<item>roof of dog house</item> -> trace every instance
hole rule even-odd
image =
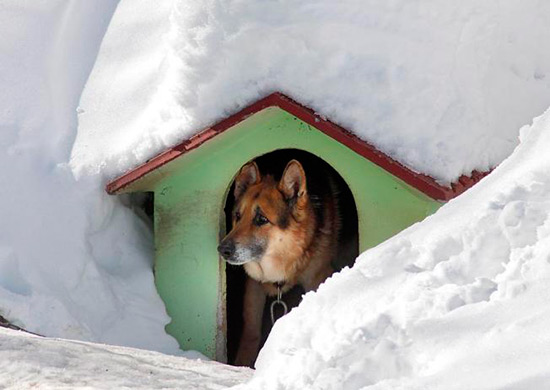
[[[125,188],[149,173],[186,153],[199,147],[204,143],[249,117],[269,107],[277,107],[291,114],[351,149],[384,169],[410,185],[436,200],[445,201],[452,199],[469,188],[485,176],[488,172],[473,171],[471,176],[463,175],[449,187],[441,185],[430,176],[411,170],[378,150],[371,144],[359,138],[349,131],[318,115],[310,109],[300,104],[281,93],[276,92],[260,100],[220,122],[197,133],[196,135],[161,153],[136,168],[131,170],[107,184],[106,189],[108,193],[113,194],[124,192]]]
[[[361,252],[378,244],[431,214],[441,206],[442,202],[454,198],[485,175],[477,172],[471,177],[463,177],[450,187],[442,186],[429,176],[417,173],[399,163],[351,133],[280,93],[274,93],[160,154],[109,183],[106,190],[111,194],[134,192],[154,192],[155,283],[172,319],[166,331],[176,338],[182,348],[198,350],[210,357],[224,362],[226,355],[226,309],[224,304],[226,295],[225,265],[219,259],[216,247],[225,230],[224,206],[232,183],[239,169],[247,162],[275,150],[288,149],[303,150],[318,157],[330,165],[343,179],[352,193],[357,211],[358,248]]]

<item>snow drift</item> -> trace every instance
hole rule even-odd
[[[316,294],[307,294],[301,305],[276,324],[258,359],[255,379],[246,386],[251,389],[490,389],[546,388],[550,379],[547,352],[550,344],[550,242],[550,109],[521,131],[522,142],[512,156],[475,187],[443,207],[434,215],[360,256],[354,267],[335,275],[321,286]]]
[[[500,163],[517,146],[517,129],[550,105],[550,52],[541,49],[550,45],[550,3],[538,1],[381,1],[185,1],[105,0],[88,3],[61,0],[28,2],[9,0],[1,4],[0,30],[5,38],[0,43],[0,216],[0,314],[33,331],[44,334],[177,352],[176,343],[162,329],[169,320],[153,286],[150,227],[117,199],[108,197],[102,189],[107,180],[274,90],[280,90],[358,134],[404,164],[447,183],[474,169],[484,170]],[[548,378],[536,353],[532,345],[546,346],[546,287],[547,187],[547,115],[535,125],[515,155],[477,188],[443,208],[436,216],[364,255],[356,268],[335,276],[317,295],[308,295],[302,307],[280,323],[259,360],[256,386],[339,388],[373,385],[393,387],[453,387],[446,379],[451,369],[464,374],[461,388],[492,388],[486,378],[495,373],[494,387],[536,385]],[[526,358],[524,367],[513,360],[513,354]],[[469,385],[478,378],[480,386]]]
[[[0,315],[31,331],[46,335],[126,345],[178,353],[177,342],[165,334],[164,326],[169,320],[154,287],[151,269],[152,243],[150,228],[127,208],[104,194],[101,175],[76,178],[68,165],[70,153],[76,135],[78,102],[88,76],[94,64],[101,41],[116,7],[116,2],[105,0],[87,3],[70,1],[3,2],[0,8],[0,28],[3,38],[0,43],[0,212],[3,221],[0,227]]]

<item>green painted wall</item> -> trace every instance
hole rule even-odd
[[[320,157],[331,165],[347,182],[354,196],[358,211],[359,247],[363,251],[378,244],[435,211],[440,204],[304,122],[276,107],[270,107],[256,114],[190,152],[156,170],[128,187],[126,191],[155,191],[155,245],[156,249],[155,270],[156,285],[172,320],[166,330],[177,339],[183,349],[194,349],[222,361],[225,356],[225,280],[224,263],[220,261],[216,249],[221,234],[225,231],[223,209],[228,189],[241,166],[260,155],[279,149],[293,148],[307,151]]]

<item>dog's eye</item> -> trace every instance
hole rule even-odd
[[[267,224],[269,221],[266,217],[259,213],[255,216],[253,223],[257,226],[261,226]]]
[[[235,217],[236,221],[239,221],[241,218],[241,213],[238,211],[235,212]]]

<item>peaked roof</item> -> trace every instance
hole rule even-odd
[[[449,187],[438,184],[432,177],[415,172],[383,153],[367,142],[362,140],[349,131],[323,118],[310,109],[299,104],[283,94],[276,92],[256,102],[233,115],[202,131],[177,145],[166,150],[136,168],[131,170],[107,184],[106,190],[109,194],[113,194],[152,171],[194,149],[252,115],[268,107],[279,107],[346,146],[357,153],[434,199],[446,201],[452,199],[472,186],[490,172],[473,171],[470,177],[463,175]]]

